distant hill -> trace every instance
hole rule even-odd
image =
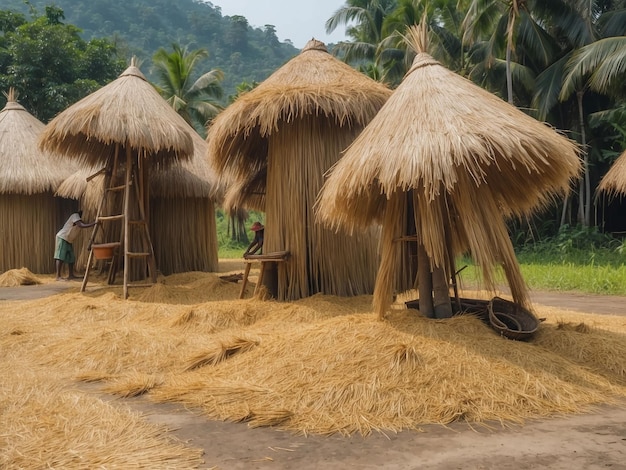
[[[171,50],[171,44],[175,42],[192,49],[203,48],[209,50],[209,59],[201,64],[205,70],[220,68],[225,74],[223,85],[226,96],[235,93],[236,86],[243,81],[250,83],[262,81],[288,60],[300,52],[289,42],[279,42],[274,27],[252,28],[243,16],[223,17],[220,8],[207,1],[192,0],[30,0],[30,4],[37,10],[38,14],[43,14],[45,6],[53,3],[64,11],[66,23],[73,24],[83,30],[83,37],[86,41],[94,37],[113,39],[123,55],[130,57],[135,54],[143,63],[140,69],[150,77],[151,57],[161,47]],[[21,0],[3,0],[0,9],[17,11],[28,14],[30,7]]]

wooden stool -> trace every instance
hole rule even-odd
[[[243,300],[245,293],[245,289],[247,285],[249,273],[251,268],[252,263],[261,262],[258,280],[254,292],[255,296],[258,292],[262,284],[266,266],[266,263],[271,262],[285,262],[289,256],[289,251],[282,251],[280,252],[276,252],[259,255],[250,255],[244,259],[244,263],[246,264],[242,281],[242,286],[239,298]]]

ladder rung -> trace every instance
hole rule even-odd
[[[107,188],[108,191],[120,191],[124,189],[125,189],[125,185],[119,185],[121,186],[116,186]]]
[[[146,224],[146,221],[144,220],[131,220],[130,219],[129,224],[135,224],[139,225],[142,224]]]
[[[156,283],[144,284],[129,284],[131,283],[127,284],[127,287],[131,288],[132,287],[152,287],[152,286],[156,285]]]
[[[104,216],[100,216],[98,217],[98,221],[109,221],[120,220],[124,218],[124,214],[120,214],[118,215]]]
[[[128,256],[133,258],[146,257],[150,256],[150,253],[146,252],[127,252],[127,254]]]

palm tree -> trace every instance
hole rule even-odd
[[[208,57],[208,52],[205,48],[189,51],[177,44],[173,44],[171,53],[162,48],[157,51],[153,57],[154,69],[158,77],[157,90],[178,113],[201,135],[205,138],[207,123],[223,108],[215,101],[223,96],[223,91],[220,83],[223,79],[223,72],[217,69],[204,73],[194,80],[200,60]]]
[[[577,122],[572,124],[577,127],[583,152],[584,174],[579,190],[578,223],[588,227],[591,222],[591,203],[592,199],[590,179],[588,141],[586,131],[590,110],[586,108],[584,99],[589,90],[606,95],[619,96],[623,102],[623,75],[626,68],[626,9],[612,9],[610,3],[599,1],[578,2],[572,1],[566,2],[566,7],[561,15],[555,15],[552,19],[552,27],[554,34],[559,36],[564,44],[561,58],[550,66],[538,77],[536,94],[533,101],[541,118],[545,118],[557,105],[566,104],[574,97],[577,116]],[[566,205],[564,205],[561,223],[565,222]]]
[[[346,25],[346,35],[353,41],[339,43],[333,52],[347,62],[366,60],[374,62],[377,48],[383,37],[382,33],[384,18],[397,7],[397,0],[347,0],[346,6],[339,8],[326,23],[326,29],[329,34],[341,25]]]
[[[504,48],[504,68],[506,84],[506,96],[509,103],[514,105],[514,82],[522,84],[525,89],[532,88],[535,75],[554,60],[559,51],[558,44],[544,28],[544,17],[563,10],[563,0],[472,0],[464,21],[464,42],[469,45],[474,44],[474,53],[483,60],[482,67],[485,71],[493,68],[497,70],[502,64],[501,52]]]

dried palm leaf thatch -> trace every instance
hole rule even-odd
[[[217,272],[218,261],[217,230],[215,216],[215,198],[222,194],[205,158],[204,143],[197,135],[194,141],[196,151],[192,159],[172,166],[164,171],[153,171],[150,176],[150,231],[158,268],[165,276],[176,272],[199,271]],[[104,175],[99,175],[88,181],[86,179],[97,172],[92,168],[85,168],[76,172],[59,186],[56,194],[79,199],[84,210],[87,220],[94,220],[104,194]],[[98,234],[98,240],[102,242],[119,238],[121,224],[110,223],[105,227],[106,231]],[[102,214],[118,213],[122,203],[118,194],[117,199],[109,198]],[[79,265],[86,263],[86,259],[78,258]]]
[[[8,92],[6,105],[0,112],[0,159],[3,163],[0,167],[0,195],[11,194],[33,195],[40,193],[51,194],[58,185],[74,171],[74,167],[69,160],[53,161],[47,152],[40,151],[37,147],[38,140],[45,127],[43,123],[33,116],[21,105],[16,101],[17,97],[13,87]]]
[[[103,167],[114,154],[116,145],[121,145],[143,155],[151,166],[165,167],[174,162],[191,158],[194,148],[189,125],[167,103],[147,80],[136,65],[133,57],[130,65],[117,79],[76,103],[55,117],[45,128],[39,140],[39,147],[44,151],[67,156],[86,166]]]
[[[22,268],[18,269],[12,269],[0,274],[0,287],[9,287],[27,285],[37,285],[42,283],[41,279],[26,268]]]
[[[624,151],[615,161],[607,173],[603,177],[598,186],[598,192],[607,194],[609,197],[613,197],[626,194],[626,151]]]
[[[199,198],[172,198],[156,196],[151,199],[150,210],[150,228],[158,269],[165,275],[182,272],[197,271],[216,272],[218,268],[218,246],[215,207],[215,202],[207,197]]]
[[[4,469],[37,468],[155,468],[185,469],[195,468],[202,463],[202,449],[192,448],[169,436],[165,427],[149,423],[139,415],[78,391],[67,389],[58,377],[29,362],[9,362],[0,357],[0,373],[4,379],[0,382],[0,408],[2,412],[2,451],[0,455],[0,467]]]
[[[267,176],[267,166],[255,173],[250,173],[246,179],[238,180],[234,180],[229,183],[225,183],[229,178],[223,175],[222,180],[228,188],[224,200],[223,205],[224,209],[230,212],[240,209],[255,210],[265,212],[265,196]]]
[[[57,162],[51,161],[50,155],[37,149],[37,143],[45,125],[30,114],[16,101],[17,95],[12,87],[7,94],[7,103],[0,113],[0,199],[0,224],[3,242],[0,246],[0,272],[25,267],[36,273],[50,273],[54,271],[54,235],[65,221],[64,216],[65,209],[69,209],[66,201],[52,196],[56,186],[73,172],[73,165],[67,160]]]
[[[330,295],[350,296],[367,294],[373,291],[376,270],[378,263],[378,230],[374,228],[351,234],[337,233],[316,223],[313,209],[319,190],[322,186],[324,173],[339,157],[341,149],[349,145],[357,133],[346,129],[340,133],[334,132],[334,125],[326,120],[310,116],[281,125],[281,132],[269,136],[270,150],[268,161],[264,252],[290,251],[290,258],[278,266],[278,300],[294,300],[321,292]]]
[[[209,198],[215,201],[220,201],[224,199],[225,188],[220,185],[216,174],[207,160],[207,144],[191,126],[188,130],[191,135],[194,149],[193,156],[189,159],[180,162],[163,171],[152,171],[149,178],[151,196],[163,198]]]
[[[290,251],[290,259],[278,267],[278,300],[293,300],[320,292],[335,295],[358,295],[372,292],[377,261],[377,230],[360,232],[352,238],[336,234],[315,223],[312,209],[323,181],[323,175],[340,157],[341,151],[350,144],[363,127],[374,115],[390,94],[390,90],[330,56],[322,42],[311,40],[299,55],[287,63],[255,89],[243,95],[214,120],[208,132],[209,157],[213,166],[229,189],[225,203],[227,209],[244,207],[264,210],[266,214],[264,252]]]
[[[392,92],[386,87],[372,80],[330,55],[322,41],[312,40],[305,45],[300,54],[289,61],[253,90],[241,96],[214,119],[209,129],[207,140],[209,146],[208,155],[219,175],[228,172],[236,179],[245,179],[251,173],[255,174],[262,169],[267,158],[268,148],[267,137],[279,130],[280,124],[294,121],[309,116],[324,116],[338,127],[363,127],[369,122]]]
[[[571,181],[579,175],[581,165],[576,144],[462,77],[448,70],[426,53],[418,51],[412,67],[394,93],[331,171],[323,187],[317,207],[318,218],[328,226],[353,231],[371,224],[372,220],[385,221],[386,243],[400,244],[397,239],[410,234],[388,226],[386,213],[401,193],[412,193],[417,244],[423,245],[432,268],[444,268],[449,279],[452,270],[450,260],[460,253],[470,252],[482,270],[487,288],[494,289],[493,270],[495,266],[503,266],[516,302],[528,305],[527,289],[520,274],[504,222],[505,218],[526,215],[549,202],[555,194],[567,191]],[[391,272],[383,272],[375,300],[379,313],[385,313],[393,289]],[[391,257],[398,248],[383,247]],[[401,206],[394,211],[402,214]]]

